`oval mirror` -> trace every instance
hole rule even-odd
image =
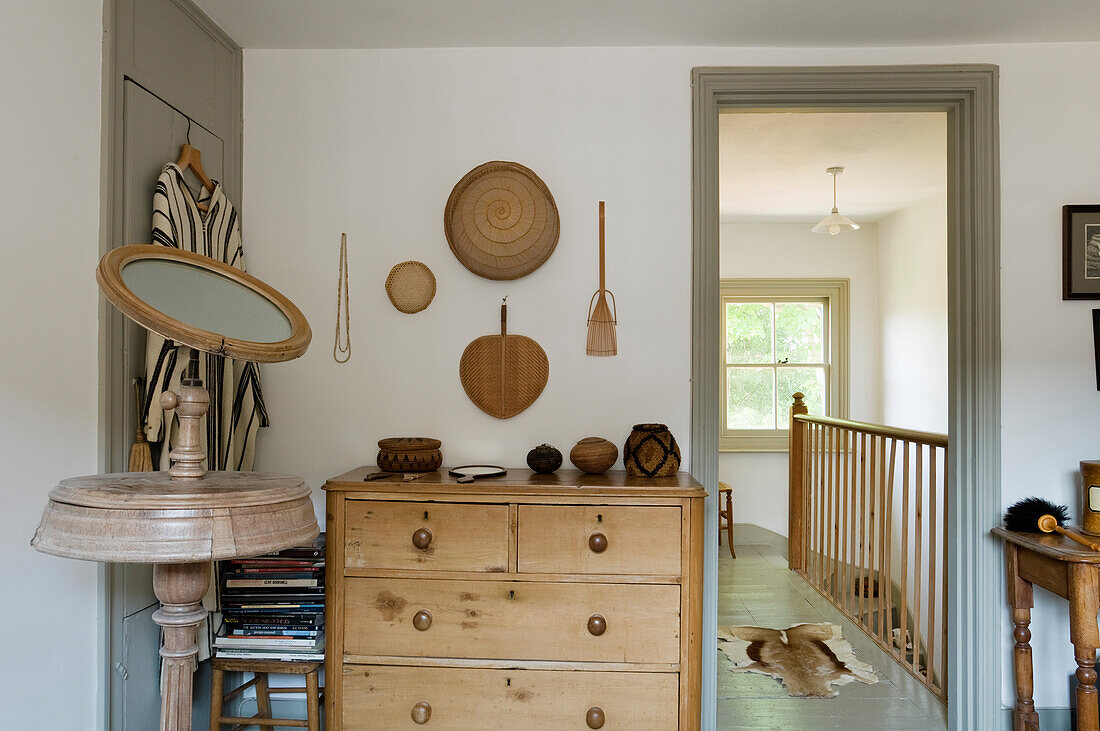
[[[202,351],[250,361],[273,362],[293,359],[304,353],[312,336],[308,323],[295,305],[278,291],[245,272],[208,257],[175,248],[153,245],[130,245],[113,250],[102,258],[97,269],[97,281],[108,300],[135,322],[167,339]]]

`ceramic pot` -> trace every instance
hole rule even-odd
[[[431,472],[439,469],[442,464],[441,442],[437,439],[419,437],[384,438],[378,442],[379,451],[375,461],[379,469],[388,472]]]
[[[570,460],[576,468],[590,474],[601,474],[614,465],[618,458],[618,448],[611,442],[605,439],[597,437],[586,437],[578,442],[570,452]]]
[[[623,448],[624,465],[628,474],[637,477],[667,477],[675,474],[680,469],[681,453],[675,439],[666,425],[653,423],[635,424]]]
[[[530,451],[527,456],[527,464],[535,473],[544,474],[548,474],[552,473],[562,466],[563,458],[561,452],[554,447],[548,444],[541,444]]]

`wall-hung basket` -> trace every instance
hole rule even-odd
[[[494,161],[482,164],[467,173],[456,185],[449,196],[444,213],[444,230],[451,249],[460,262],[475,274],[492,280],[508,280],[520,278],[534,271],[551,255],[558,241],[560,224],[555,201],[545,183],[531,170],[515,162]]]
[[[436,278],[430,269],[420,261],[406,261],[393,266],[387,278],[385,287],[390,300],[394,307],[403,313],[412,314],[426,309],[432,301],[436,292]]]

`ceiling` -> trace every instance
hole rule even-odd
[[[198,5],[244,48],[402,48],[551,46],[720,46],[835,47],[933,45],[1074,41],[1093,41],[1100,36],[1100,3],[1095,0],[1058,0],[1054,3],[1025,0],[620,0],[196,0]]]
[[[873,223],[890,214],[946,191],[946,114],[940,112],[918,113],[754,113],[724,112],[719,119],[719,150],[720,214],[722,222],[816,222],[828,214],[832,206],[832,180],[824,171],[830,166],[844,166],[846,171],[837,179],[839,211],[858,223]]]

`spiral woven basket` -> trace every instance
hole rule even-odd
[[[402,313],[413,314],[424,310],[430,305],[436,293],[436,279],[432,271],[420,261],[404,261],[394,266],[390,271],[385,284],[386,293],[394,307]]]
[[[548,187],[534,172],[515,162],[495,161],[479,165],[464,176],[451,192],[444,211],[444,229],[451,250],[463,265],[477,275],[494,280],[508,280],[520,278],[534,271],[551,255],[558,241],[560,225],[557,207]]]
[[[681,460],[681,453],[674,437],[664,424],[635,424],[623,448],[624,467],[629,475],[639,477],[668,477],[679,471]]]

